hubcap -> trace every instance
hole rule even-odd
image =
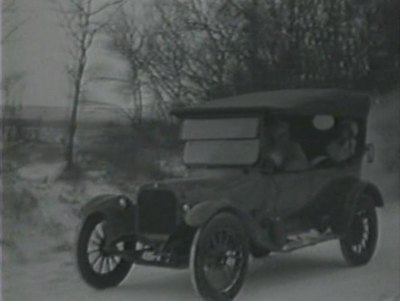
[[[241,269],[244,263],[243,252],[242,246],[236,235],[227,229],[222,229],[214,233],[208,241],[204,251],[204,259],[203,268],[204,274],[209,284],[219,291],[224,292],[229,291],[239,279]]]
[[[115,255],[109,250],[105,248],[105,244],[104,223],[99,223],[93,230],[89,238],[87,246],[87,255],[89,263],[95,273],[102,274],[106,274],[111,272],[115,270],[121,261],[121,256]],[[118,250],[123,250],[123,243],[117,245]]]
[[[358,212],[355,216],[352,226],[352,230],[349,236],[349,240],[351,247],[352,251],[358,254],[360,254],[367,249],[370,241],[370,221],[366,210]]]

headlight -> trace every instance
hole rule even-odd
[[[128,207],[128,201],[124,198],[123,197],[119,198],[119,201],[118,201],[121,208],[125,208],[124,209]]]
[[[184,212],[188,212],[190,210],[190,206],[188,204],[184,204],[182,207],[182,209]]]

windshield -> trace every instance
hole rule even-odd
[[[251,165],[257,162],[259,154],[260,142],[258,136],[259,120],[256,118],[227,118],[223,119],[193,119],[185,120],[183,124],[182,137],[185,141],[184,160],[185,164],[190,165]]]
[[[181,138],[185,140],[201,140],[224,139],[246,139],[255,138],[258,133],[258,126],[259,122],[257,118],[226,118],[222,119],[188,119],[184,121],[181,136]]]

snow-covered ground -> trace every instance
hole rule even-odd
[[[288,301],[293,300],[322,301],[400,301],[400,204],[389,203],[380,213],[381,236],[379,250],[372,262],[366,266],[357,268],[348,268],[342,258],[336,240],[285,255],[273,255],[265,259],[252,260],[245,284],[236,300]],[[191,288],[189,270],[175,270],[138,266],[133,269],[129,276],[121,286],[103,291],[97,291],[87,287],[79,277],[74,264],[74,259],[71,251],[55,252],[49,249],[41,252],[35,258],[24,263],[11,261],[5,262],[3,273],[3,301],[87,300],[91,301],[120,300],[156,301],[179,300],[199,300]],[[42,244],[39,236],[35,244]]]
[[[20,143],[8,144],[6,150],[0,142],[0,149],[6,153],[0,176],[2,181],[1,201],[0,246],[2,253],[0,301],[53,301],[86,300],[90,301],[127,300],[143,301],[198,300],[191,286],[189,270],[174,270],[137,266],[121,286],[104,291],[97,291],[90,288],[81,280],[75,267],[72,251],[74,230],[78,223],[79,208],[90,198],[101,193],[116,193],[121,189],[134,189],[135,185],[146,178],[135,169],[135,177],[117,172],[109,175],[112,169],[96,159],[84,169],[84,173],[78,181],[56,180],[61,167],[62,149],[53,145]],[[376,108],[370,118],[368,141],[376,144],[376,159],[374,164],[365,165],[363,175],[381,188],[387,202],[386,207],[380,211],[381,240],[379,249],[373,261],[365,267],[350,268],[345,265],[337,242],[333,241],[285,255],[273,255],[265,259],[252,260],[246,280],[237,300],[266,301],[400,301],[400,211],[398,165],[398,153],[399,147],[398,130],[398,93],[389,101],[382,100],[380,106]],[[171,170],[166,161],[161,161],[159,166]],[[122,162],[129,161],[124,156]],[[146,160],[152,162],[153,156]],[[88,143],[93,141],[85,137]]]

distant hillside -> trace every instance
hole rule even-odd
[[[21,120],[26,125],[32,125],[34,126],[40,123],[40,125],[53,126],[57,127],[66,125],[69,119],[70,109],[66,107],[56,106],[24,106],[18,114],[14,115],[12,114],[10,109],[6,107],[3,108],[3,114],[2,119],[6,125],[16,119]],[[117,113],[106,107],[90,105],[92,106],[82,106],[79,113],[79,126],[89,126],[101,123],[116,123],[114,124],[126,123],[126,120]]]

